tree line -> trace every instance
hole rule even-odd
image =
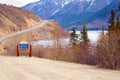
[[[88,38],[86,25],[84,25],[82,30],[80,31],[80,35],[77,35],[76,32],[75,28],[72,29],[71,37],[70,40],[73,47],[74,48],[79,48],[77,54],[78,56],[77,57],[79,62],[81,63],[90,64],[94,64],[99,66],[100,67],[111,69],[120,69],[120,4],[119,2],[118,11],[118,12],[113,11],[115,10],[111,10],[110,14],[110,18],[108,22],[109,23],[108,28],[108,33],[106,34],[104,34],[104,26],[102,26],[102,34],[100,36],[99,40],[97,42],[97,46],[91,48],[91,45],[88,43],[90,43]],[[90,49],[94,49],[94,53],[92,53],[91,54]],[[85,62],[82,62],[83,61]]]
[[[99,40],[97,44],[97,49],[96,47],[97,51],[97,61],[99,66],[104,68],[115,69],[120,69],[120,4],[119,2],[118,11],[116,14],[114,10],[111,10],[110,14],[110,18],[108,22],[109,23],[108,28],[108,34],[105,35],[104,33],[101,35]]]

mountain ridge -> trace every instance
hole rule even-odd
[[[44,19],[52,19],[56,20],[60,23],[62,27],[68,30],[69,30],[70,27],[70,30],[72,25],[76,25],[76,23],[80,26],[84,24],[89,24],[87,25],[92,24],[90,23],[94,21],[95,20],[91,18],[97,15],[96,14],[96,13],[100,12],[100,15],[101,14],[103,13],[101,12],[100,11],[106,7],[107,6],[111,4],[115,4],[111,1],[115,1],[114,0],[61,0],[61,1],[57,0],[61,3],[56,3],[57,5],[54,4],[55,2],[55,0],[52,0],[49,4],[49,0],[47,1],[47,5],[45,1],[41,0],[37,2],[35,2],[35,6],[33,6],[34,3],[31,4],[33,5],[28,4],[28,5],[22,7],[28,10],[32,11],[39,16],[40,16]],[[62,1],[64,2],[64,4],[62,7]],[[40,2],[44,3],[44,5],[40,4]],[[32,6],[32,9],[29,9],[30,6]],[[92,26],[88,27],[88,28],[92,28],[90,27]],[[118,0],[115,2],[120,1]],[[64,1],[65,1],[67,2],[65,3]],[[37,5],[37,9],[36,7]],[[49,6],[51,7],[48,7]],[[77,23],[78,22],[80,23]]]

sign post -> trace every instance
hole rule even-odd
[[[29,57],[32,57],[32,45],[28,44],[28,42],[26,41],[21,41],[17,46],[17,56],[21,55],[20,54],[20,52],[28,52],[29,53]]]

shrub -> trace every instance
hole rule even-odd
[[[116,35],[118,34],[115,34],[111,35],[111,39],[108,35],[101,36],[100,40],[98,41],[97,48],[97,55],[96,53],[97,57],[97,63],[99,67],[107,68],[112,69],[120,69],[120,46],[119,42],[120,38],[119,36]]]

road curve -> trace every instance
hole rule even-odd
[[[12,57],[0,56],[0,80],[119,80],[120,78],[120,71],[109,70],[103,69],[99,69],[94,66],[83,65],[81,64],[69,63],[65,62],[55,61],[44,59],[33,57]]]
[[[33,27],[20,31],[19,31],[15,33],[4,36],[0,37],[0,42],[8,38],[15,36],[19,34],[21,34],[25,32],[27,32],[31,30],[36,29],[39,27],[41,27],[48,21],[43,20],[45,21],[42,21],[42,23],[40,23],[37,25]]]

